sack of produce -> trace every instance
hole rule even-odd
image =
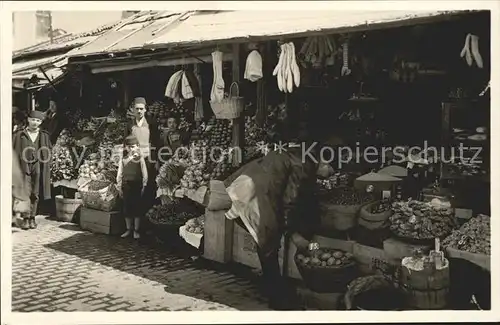
[[[357,268],[354,260],[352,254],[341,250],[325,248],[311,250],[297,250],[294,260],[305,284],[311,290],[318,293],[341,292],[345,291],[348,283],[357,277]]]
[[[210,183],[209,202],[207,208],[208,210],[213,211],[227,210],[231,208],[232,202],[227,192],[225,187],[224,182],[216,180],[211,180]]]
[[[114,183],[107,181],[91,180],[80,186],[78,190],[82,199],[84,206],[88,208],[109,212],[117,209],[119,201],[119,193]]]
[[[449,236],[445,238],[442,244],[446,249],[446,251],[449,257],[465,259],[486,269],[490,270],[491,242],[491,234],[490,217],[485,215],[479,215],[476,217],[471,219],[460,227],[460,229],[454,230]]]
[[[358,214],[363,205],[373,200],[372,195],[357,191],[351,188],[339,188],[327,196],[323,195],[320,202],[321,214],[321,227],[333,229],[340,231],[345,231],[356,226]]]
[[[358,222],[361,226],[371,230],[383,228],[388,224],[388,220],[392,213],[391,208],[391,204],[387,201],[378,201],[364,205],[361,209]]]
[[[407,241],[416,243],[433,242],[434,238],[443,238],[449,234],[452,230],[459,225],[454,215],[453,209],[446,207],[436,206],[431,203],[412,200],[410,201],[405,201],[393,202],[392,207],[393,214],[389,219],[391,224],[390,228],[393,234],[402,239]]]

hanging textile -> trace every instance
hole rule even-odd
[[[194,75],[196,78],[198,82],[199,91],[199,95],[195,97],[195,108],[194,115],[195,121],[199,121],[203,120],[204,116],[204,112],[203,101],[201,91],[202,87],[201,80],[200,65],[195,63],[194,68]]]

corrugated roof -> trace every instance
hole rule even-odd
[[[20,72],[25,70],[29,70],[33,68],[38,69],[38,67],[41,67],[49,65],[53,65],[55,62],[60,61],[64,59],[64,56],[58,55],[52,55],[54,56],[50,56],[34,60],[31,60],[13,63],[12,69],[13,73],[15,73]]]
[[[99,27],[89,31],[75,34],[67,34],[54,38],[52,42],[50,41],[46,41],[17,51],[13,53],[13,58],[16,59],[21,57],[38,53],[60,50],[71,50],[71,49],[85,44],[93,40],[104,33],[108,31],[117,25],[121,21],[117,21],[110,24],[103,25]]]
[[[269,38],[290,35],[296,36],[312,32],[340,32],[355,27],[381,25],[386,24],[394,27],[394,22],[413,22],[417,23],[428,18],[460,13],[460,11],[362,11],[269,11],[260,10],[256,11],[200,11],[185,13],[165,11],[161,12],[147,12],[140,17],[133,19],[117,30],[110,31],[84,46],[68,53],[68,57],[79,57],[114,52],[121,52],[138,48],[155,48],[199,44],[205,42],[215,42],[244,40],[252,38]],[[178,23],[173,23],[156,34],[152,33],[163,25],[167,25],[178,18]],[[148,21],[154,21],[152,25],[148,25]],[[132,33],[126,37],[126,33]]]
[[[143,47],[145,43],[155,37],[160,36],[168,32],[171,28],[164,28],[169,24],[176,21],[181,15],[181,12],[164,11],[151,11],[147,12],[143,12],[141,16],[132,19],[128,22],[122,21],[123,26],[110,31],[90,42],[80,48],[68,53],[69,56],[85,56],[91,54],[105,53],[124,51]]]
[[[374,25],[407,20],[450,14],[452,12],[425,11],[314,11],[303,10],[305,11],[226,11],[210,14],[202,12],[192,15],[170,32],[149,41],[147,45],[158,46],[178,45],[208,41],[220,41],[274,36],[289,35],[318,31],[333,31],[339,29],[364,25]]]

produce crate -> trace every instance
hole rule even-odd
[[[252,236],[244,229],[236,223],[234,223],[234,228],[232,246],[232,259],[233,261],[250,267],[256,269],[260,270],[261,267],[257,252],[257,246]]]
[[[82,207],[80,218],[80,225],[82,229],[92,231],[90,232],[112,235],[117,235],[121,234],[126,231],[125,223],[123,217],[120,212],[114,211],[108,212]]]
[[[225,215],[226,211],[225,210],[217,211],[211,211],[207,209],[205,213],[204,244],[204,258],[221,263],[228,263],[232,258],[234,221],[227,219]]]
[[[390,238],[385,240],[383,245],[386,255],[389,260],[399,260],[405,257],[413,256],[416,249],[422,249],[424,253],[428,253],[431,249],[431,245],[417,245],[406,243],[394,238]]]

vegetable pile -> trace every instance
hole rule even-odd
[[[343,188],[339,188],[334,190],[331,195],[327,195],[326,199],[328,203],[338,205],[361,205],[373,201],[373,195],[366,193],[357,191],[352,188],[347,187]]]
[[[382,201],[381,201],[377,204],[372,205],[369,212],[373,214],[378,214],[383,213],[390,210],[392,206],[390,202],[386,200]]]
[[[325,36],[316,36],[308,37],[304,43],[299,53],[299,57],[304,58],[300,60],[301,64],[304,68],[308,68],[309,65],[315,68],[318,68],[326,66],[333,66],[335,63],[335,59],[339,52],[337,48],[336,42],[332,36],[327,35]]]
[[[185,168],[181,165],[172,161],[170,161],[162,165],[156,178],[156,182],[159,188],[169,188],[178,185],[184,174]]]
[[[443,246],[450,247],[467,252],[479,254],[491,255],[491,234],[490,217],[485,215],[479,215],[476,217],[471,219],[467,222],[459,229],[452,232],[443,242]]]
[[[154,101],[153,103],[148,106],[148,114],[161,126],[166,126],[167,124],[168,109],[166,104],[164,102],[160,101]]]
[[[89,159],[85,160],[83,164],[79,167],[79,177],[88,179],[115,182],[117,173],[117,167],[110,159],[102,158],[98,153],[94,153],[90,155]]]
[[[188,220],[186,224],[186,230],[191,233],[198,234],[203,234],[205,221],[205,215],[200,216],[200,217]]]
[[[457,221],[451,208],[438,207],[430,203],[412,200],[407,202],[402,201],[398,202],[394,202],[392,206],[393,214],[389,219],[391,223],[390,229],[397,235],[404,238],[427,240],[433,239],[437,237],[441,238],[449,234],[457,225]]]
[[[342,173],[338,172],[326,179],[317,179],[317,183],[320,187],[321,189],[326,190],[331,190],[340,187],[344,187],[348,185],[349,179],[349,175],[345,173]]]
[[[75,167],[75,162],[72,155],[71,148],[67,146],[56,144],[52,149],[51,174],[51,178],[52,182],[55,182],[63,180],[71,180],[76,178],[77,173]]]
[[[104,132],[103,137],[103,141],[114,144],[123,144],[124,139],[127,127],[125,119],[120,118],[114,123],[108,123]]]
[[[153,223],[157,224],[172,225],[178,225],[180,226],[186,223],[189,219],[193,219],[199,217],[199,214],[196,214],[191,211],[187,211],[177,200],[176,200],[164,205],[158,205],[153,207],[146,213],[146,217]]]
[[[321,249],[309,251],[306,253],[301,254],[297,254],[296,261],[301,265],[307,267],[341,267],[354,263],[353,255],[347,252],[341,250],[327,249],[323,249],[319,248]]]

